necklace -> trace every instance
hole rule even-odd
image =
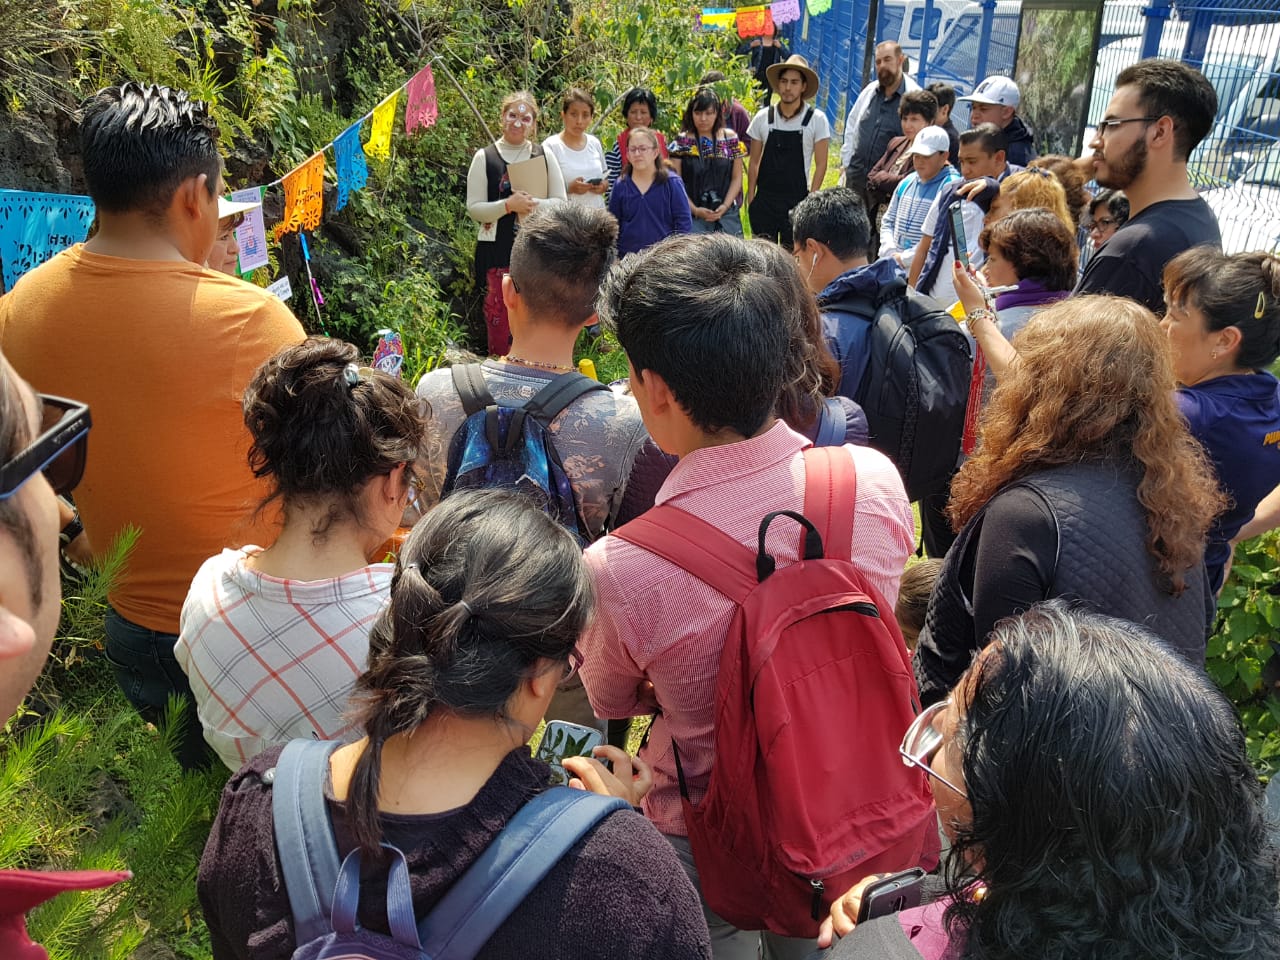
[[[552,371],[571,372],[575,370],[575,367],[535,361],[520,358],[510,355],[504,357],[496,358],[503,362]]]

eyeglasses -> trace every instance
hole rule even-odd
[[[0,467],[0,500],[9,498],[31,477],[42,471],[57,494],[65,495],[73,490],[82,477],[86,459],[87,435],[92,422],[87,404],[49,395],[39,395],[42,405],[42,421],[40,433],[33,443]]]
[[[947,786],[963,798],[967,799],[967,794],[949,780],[937,773],[929,763],[931,758],[943,744],[944,738],[932,723],[950,704],[952,700],[948,699],[929,706],[918,715],[907,730],[899,749],[904,765],[918,767]]]
[[[650,145],[637,145],[633,146],[628,146],[628,154],[644,154],[656,152],[657,148]]]
[[[1151,123],[1160,120],[1161,116],[1146,116],[1142,117],[1105,119],[1099,122],[1098,127],[1099,134],[1105,135],[1128,123],[1137,122]]]
[[[564,673],[560,683],[562,685],[567,684],[575,675],[581,667],[584,659],[576,644],[571,650],[564,668]]]
[[[1089,231],[1101,231],[1117,225],[1118,221],[1112,218],[1100,218],[1092,221],[1088,226]]]

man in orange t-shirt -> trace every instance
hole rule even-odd
[[[146,718],[158,719],[172,693],[186,699],[177,759],[187,768],[202,766],[209,758],[185,676],[172,656],[182,603],[200,563],[226,546],[269,540],[253,513],[266,492],[246,463],[249,440],[240,409],[241,393],[259,364],[283,347],[303,340],[303,328],[281,301],[257,287],[203,267],[216,237],[223,168],[217,148],[218,130],[203,104],[168,88],[130,83],[100,91],[84,104],[81,133],[86,183],[97,208],[100,229],[89,241],[64,251],[23,277],[0,302],[0,347],[16,369],[41,392],[78,398],[93,407],[94,439],[76,502],[94,550],[104,552],[127,525],[141,530],[124,575],[108,596],[107,653],[124,693]]]

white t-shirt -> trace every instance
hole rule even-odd
[[[965,200],[961,208],[967,249],[971,266],[977,268],[985,261],[985,255],[978,241],[979,236],[984,226],[985,214],[981,207],[971,201]],[[944,261],[938,272],[933,289],[930,295],[948,308],[958,301],[952,278],[952,255],[949,249],[944,256]],[[941,193],[933,202],[923,224],[922,235],[935,237],[940,212]]]
[[[604,151],[600,140],[592,134],[586,134],[586,145],[580,150],[574,150],[564,143],[559,132],[548,137],[543,143],[544,149],[554,154],[562,173],[570,202],[590,207],[606,208],[604,196],[591,193],[575,194],[568,192],[568,185],[579,177],[588,180],[607,177]]]
[[[828,120],[822,111],[815,108],[807,126],[802,126],[804,117],[809,107],[806,105],[790,120],[784,118],[778,108],[774,106],[774,123],[770,125],[768,117],[769,108],[764,108],[758,111],[753,118],[748,129],[748,136],[754,141],[760,141],[763,145],[770,130],[792,131],[803,130],[803,151],[806,182],[811,174],[814,145],[821,141],[830,139],[831,134]]]

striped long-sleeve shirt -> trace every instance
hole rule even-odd
[[[895,189],[881,224],[879,256],[900,255],[903,262],[909,264],[922,235],[922,230],[928,211],[943,187],[950,183],[960,179],[959,173],[948,163],[935,177],[923,183],[916,172],[910,173]]]

